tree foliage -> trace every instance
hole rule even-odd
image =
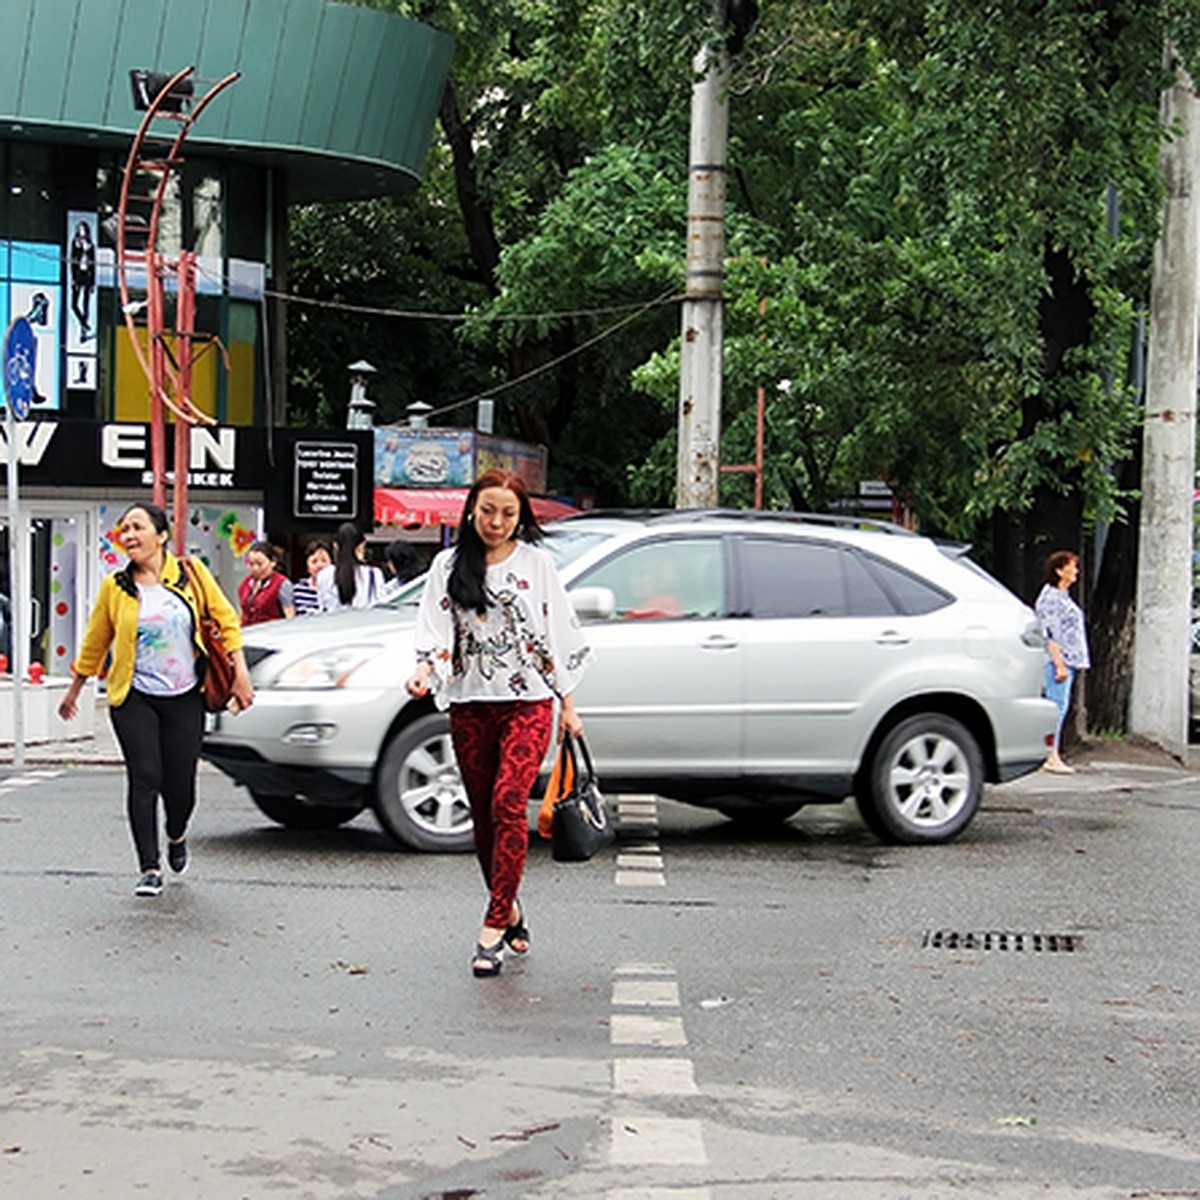
[[[1086,520],[1119,516],[1123,493],[1115,467],[1132,448],[1138,413],[1128,382],[1134,314],[1145,302],[1160,199],[1156,170],[1165,45],[1195,61],[1198,19],[1191,0],[1045,0],[1026,4],[827,0],[807,5],[765,4],[732,65],[723,460],[752,458],[756,393],[764,389],[768,505],[822,509],[854,495],[861,479],[882,479],[926,527],[966,537],[986,536],[990,523],[1061,502]],[[394,0],[379,3],[453,34],[458,45],[427,179],[414,197],[299,214],[293,236],[295,289],[345,302],[471,314],[458,325],[293,309],[293,392],[314,415],[329,399],[334,360],[383,356],[386,420],[416,397],[441,407],[496,388],[501,430],[550,444],[557,486],[595,490],[603,501],[672,502],[679,349],[676,311],[656,302],[682,285],[691,56],[713,33],[709,0],[645,0]],[[749,478],[725,476],[723,499],[749,503]]]

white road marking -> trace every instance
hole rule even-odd
[[[611,1125],[610,1163],[618,1164],[647,1164],[702,1165],[707,1162],[700,1121],[695,1119],[640,1115],[613,1118]]]
[[[613,1091],[620,1094],[643,1095],[692,1095],[698,1093],[692,1060],[684,1058],[645,1057],[641,1058],[617,1058],[613,1060]]]
[[[611,1019],[610,1033],[612,1045],[636,1045],[650,1047],[670,1047],[686,1045],[687,1041],[681,1017],[642,1014],[638,1013],[613,1013]]]
[[[613,984],[612,1006],[627,1006],[680,1008],[680,996],[677,983],[672,979],[637,980],[631,979],[616,979]]]

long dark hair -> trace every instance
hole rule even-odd
[[[447,587],[451,600],[458,607],[485,615],[488,605],[484,582],[486,570],[486,548],[475,527],[474,513],[479,494],[487,488],[502,488],[512,492],[519,501],[519,518],[512,538],[535,544],[542,539],[543,533],[535,517],[525,483],[516,473],[499,468],[492,468],[480,475],[468,493],[459,526],[457,545]]]
[[[365,536],[353,522],[345,522],[339,526],[335,538],[335,578],[338,596],[342,605],[348,606],[352,603],[356,589],[358,559],[356,553],[357,547],[365,541]]]

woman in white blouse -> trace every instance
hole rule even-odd
[[[354,608],[366,608],[382,599],[384,582],[378,569],[364,562],[365,536],[354,523],[346,522],[339,526],[335,539],[335,557],[332,565],[321,568],[316,575],[316,586],[319,609],[323,612]]]
[[[467,495],[456,546],[434,557],[418,611],[415,639],[417,666],[405,685],[413,697],[425,697],[432,689],[437,706],[449,709],[452,741],[472,810],[476,850],[490,898],[471,962],[475,976],[499,975],[506,946],[520,955],[530,948],[529,930],[518,895],[528,848],[527,804],[552,734],[554,701],[560,701],[558,737],[583,731],[571,694],[593,656],[550,556],[534,544],[542,538],[523,481],[514,473],[496,469],[481,474]]]

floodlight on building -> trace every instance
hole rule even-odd
[[[174,77],[170,74],[140,69],[133,69],[129,72],[134,108],[138,111],[146,111],[168,87]],[[172,113],[181,113],[190,103],[194,94],[194,86],[191,78],[184,78],[177,81],[163,97],[158,111]]]

